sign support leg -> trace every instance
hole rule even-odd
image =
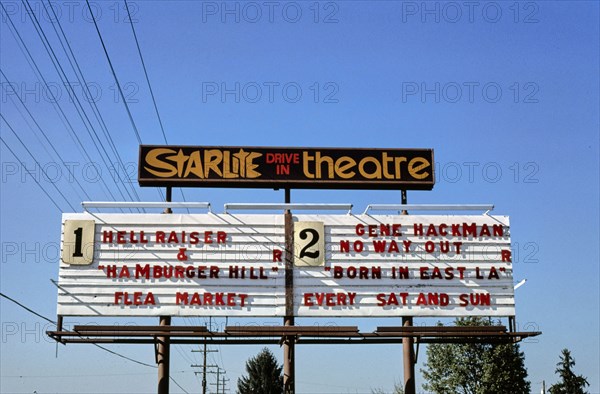
[[[158,394],[169,394],[170,368],[170,337],[166,336],[164,337],[157,337],[157,350],[156,359],[158,366]],[[161,316],[159,326],[167,326],[171,325],[171,316]],[[172,187],[166,187],[166,201],[171,203],[172,195]],[[168,208],[163,212],[166,214],[171,214],[172,210]]]
[[[293,282],[293,220],[291,211],[287,209],[284,214],[285,220],[285,278],[286,300],[286,313],[284,319],[284,326],[294,326],[294,316],[293,295],[294,297]],[[283,352],[284,362],[283,375],[284,394],[295,394],[295,345],[293,336],[285,336],[283,339]],[[290,203],[290,189],[285,188],[285,203]]]
[[[404,376],[404,394],[416,394],[415,377],[415,372],[414,374],[415,366],[414,347],[413,345],[414,341],[412,337],[404,337],[402,341],[403,347],[403,354]],[[413,321],[412,317],[403,317],[403,327],[410,327],[413,325]]]
[[[158,343],[157,350],[158,378],[158,394],[169,394],[169,387],[170,373],[169,369],[170,359],[170,337],[158,337],[157,340]],[[160,326],[169,326],[171,323],[171,316],[160,316]]]
[[[403,347],[404,383],[404,394],[416,394],[415,375],[414,337],[404,337],[402,340]],[[413,324],[413,317],[403,317],[403,327],[411,327]],[[401,204],[407,204],[407,194],[406,190],[401,190]],[[403,215],[408,215],[408,211],[404,210],[400,213]]]

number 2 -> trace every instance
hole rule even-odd
[[[295,252],[294,265],[301,267],[312,267],[323,266],[325,262],[325,231],[323,222],[309,221],[299,221],[294,223],[294,237],[295,249],[299,252]]]
[[[299,256],[300,258],[307,257],[314,259],[318,258],[320,254],[320,250],[310,251],[307,250],[319,242],[319,234],[316,229],[308,228],[300,231],[299,234],[300,238],[303,240],[307,239],[309,233],[312,237],[311,239],[301,250]]]

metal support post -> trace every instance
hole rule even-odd
[[[286,302],[286,314],[284,320],[284,326],[294,326],[293,283],[293,242],[293,219],[291,211],[288,208],[285,212],[285,280]],[[284,336],[283,341],[284,365],[284,374],[283,381],[285,394],[291,394],[295,393],[295,367],[294,363],[295,357],[295,340],[294,336]],[[291,198],[290,193],[290,189],[285,188],[285,203],[290,203]]]
[[[168,202],[172,202],[172,186],[171,188],[170,186],[166,188],[166,197],[165,201]],[[168,214],[172,213],[172,209],[170,208],[166,208],[164,212],[164,213]]]
[[[405,337],[402,339],[403,349],[404,381],[404,394],[416,394],[415,375],[415,366],[414,347],[413,345],[414,341],[413,337]],[[410,327],[413,325],[413,321],[412,317],[403,317],[403,327]]]
[[[169,394],[169,387],[170,373],[169,369],[170,361],[170,337],[157,337],[158,346],[157,347],[158,380],[158,394]],[[160,316],[160,326],[169,326],[171,323],[171,316]]]
[[[170,368],[170,337],[165,336],[163,337],[157,337],[157,351],[156,358],[158,366],[158,394],[169,394]],[[171,316],[161,316],[159,326],[167,326],[171,325]],[[171,203],[172,191],[171,187],[166,187],[166,201]],[[163,212],[167,214],[172,213],[172,209],[168,208]]]
[[[404,394],[416,394],[415,375],[414,337],[405,337],[402,339],[403,349],[404,381]],[[413,317],[403,317],[403,327],[411,327],[413,324]],[[407,195],[406,190],[401,190],[401,202],[403,205],[407,204]],[[400,213],[403,215],[408,215],[408,211],[404,210]]]
[[[57,331],[59,331],[59,332],[63,330],[63,316],[61,315],[57,315]],[[61,336],[57,336],[58,341],[60,342],[61,340]]]

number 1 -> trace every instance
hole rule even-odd
[[[75,257],[83,257],[82,250],[82,239],[83,229],[82,227],[78,227],[74,232],[75,238],[76,236],[75,243],[75,250],[72,256]]]

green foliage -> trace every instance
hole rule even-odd
[[[560,357],[560,361],[557,365],[556,373],[558,374],[561,380],[557,383],[551,386],[549,390],[550,394],[586,394],[585,387],[589,385],[586,378],[581,375],[579,376],[574,374],[572,370],[575,364],[575,360],[571,356],[569,349],[563,349]]]
[[[249,359],[246,363],[246,370],[248,377],[244,376],[238,379],[238,393],[243,394],[279,394],[283,393],[283,382],[282,367],[278,364],[276,358],[269,349],[265,348],[256,356]]]
[[[423,388],[438,394],[459,394],[530,393],[530,383],[526,380],[527,372],[524,366],[524,355],[517,344],[501,344],[497,345],[478,343],[471,344],[437,344],[429,345],[427,349],[427,360],[425,368],[421,370],[426,381]],[[488,326],[493,323],[488,319],[475,317],[477,318],[456,319],[456,326]]]

